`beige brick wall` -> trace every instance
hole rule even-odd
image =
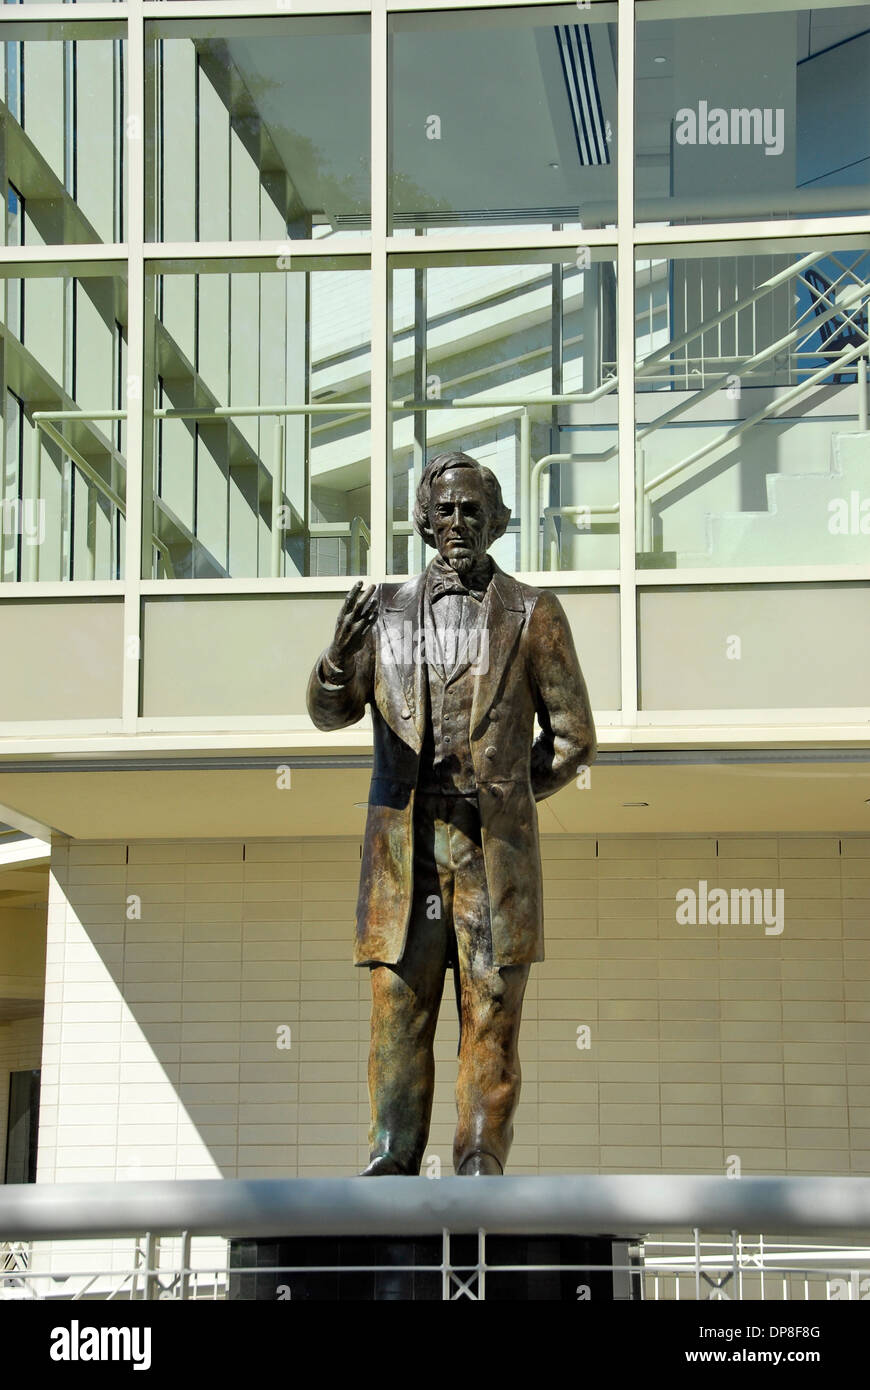
[[[532,970],[521,1039],[524,1082],[512,1160],[512,1172],[724,1172],[730,1155],[739,1158],[744,1173],[870,1173],[870,837],[802,836],[593,838],[566,836],[544,839],[547,961]],[[60,843],[54,853],[49,917],[39,1177],[42,1181],[147,1177],[347,1175],[366,1159],[368,976],[349,962],[359,865],[358,839],[289,841]],[[783,888],[785,920],[781,935],[767,934],[763,925],[678,925],[674,894],[703,880],[712,888]],[[451,988],[446,992],[437,1046],[438,1080],[429,1155],[450,1171],[457,1030]],[[275,1045],[281,1024],[292,1029],[289,1051]],[[581,1025],[591,1028],[589,1049],[576,1046]]]

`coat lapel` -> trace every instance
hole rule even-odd
[[[424,630],[425,651],[428,656],[430,665],[434,665],[442,681],[446,682],[447,674],[442,657],[434,622],[433,607],[424,585],[422,600],[422,607]]]
[[[500,685],[525,621],[525,607],[519,585],[493,562],[494,570],[487,597],[489,608],[485,623],[485,630],[488,635],[488,650],[481,662],[482,670],[476,679],[471,711],[470,732],[473,738],[478,726],[496,699]]]
[[[391,651],[392,663],[398,675],[404,705],[410,712],[410,720],[416,732],[416,750],[422,746],[427,708],[420,650],[420,633],[423,620],[423,599],[427,569],[398,588],[384,606],[383,620],[387,638]],[[399,732],[404,731],[405,721],[399,720]]]

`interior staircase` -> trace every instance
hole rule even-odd
[[[791,474],[772,473],[766,477],[767,509],[710,515],[706,518],[707,546],[702,552],[679,554],[680,568],[767,566],[773,563],[781,565],[833,565],[866,564],[870,561],[870,505],[864,509],[866,531],[853,524],[853,514],[860,514],[860,501],[870,502],[870,432],[834,433],[828,467]],[[837,504],[845,504],[847,529],[843,533],[835,519],[842,510]]]

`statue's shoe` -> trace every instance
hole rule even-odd
[[[457,1171],[457,1175],[464,1176],[503,1175],[503,1169],[499,1161],[490,1153],[483,1151],[476,1151],[466,1157]]]
[[[405,1170],[388,1154],[375,1156],[359,1176],[389,1176],[406,1175]]]

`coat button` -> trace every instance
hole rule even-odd
[[[499,713],[497,709],[493,708],[489,714],[489,720],[492,722],[496,722],[499,718]]]
[[[411,710],[406,706],[401,709],[401,719],[409,719],[411,716]]]
[[[490,745],[485,748],[485,755],[490,758],[495,757],[497,753],[497,750],[495,746]]]
[[[490,789],[491,794],[494,798],[499,799],[502,797],[503,793],[501,787],[497,785],[492,785]]]

